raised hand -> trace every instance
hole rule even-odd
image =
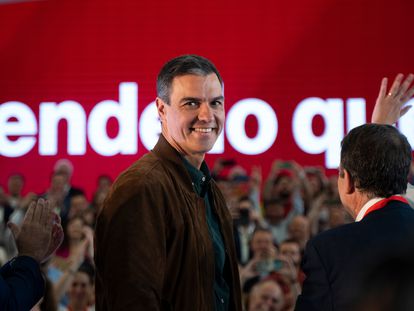
[[[409,88],[414,79],[414,75],[410,74],[404,79],[404,74],[398,74],[395,79],[389,91],[387,92],[388,79],[386,77],[382,79],[380,90],[374,109],[371,120],[372,123],[387,124],[391,125],[397,122],[399,118],[405,114],[412,106],[403,107],[406,102],[411,99],[414,94],[414,85]]]
[[[15,240],[19,255],[30,256],[40,263],[41,263],[47,260],[61,243],[63,239],[63,231],[60,225],[60,219],[53,211],[49,202],[43,199],[40,199],[36,202],[33,201],[30,205],[20,226],[10,222],[8,225],[12,233]]]

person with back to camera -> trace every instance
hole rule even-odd
[[[414,79],[414,75],[410,74],[402,84],[403,77],[400,73],[395,80],[388,94],[386,94],[387,80],[383,80],[372,118],[373,124],[367,124],[354,128],[342,141],[341,157],[339,170],[338,187],[341,200],[344,206],[356,221],[324,232],[309,241],[306,247],[302,268],[306,276],[303,286],[303,290],[297,301],[295,311],[328,310],[350,310],[354,294],[353,290],[358,287],[362,275],[365,270],[395,253],[400,249],[405,249],[414,243],[414,212],[403,197],[407,187],[407,178],[412,156],[412,149],[405,136],[392,126],[409,108],[402,106],[414,95],[414,87],[408,88]]]
[[[12,232],[15,239],[18,251],[18,255],[0,268],[0,310],[5,311],[15,311],[29,310],[42,298],[45,288],[45,282],[40,269],[40,264],[46,261],[54,252],[63,240],[63,231],[60,225],[60,219],[58,215],[54,213],[52,207],[49,202],[41,199],[36,202],[32,202],[29,207],[20,227],[13,223],[9,223],[8,225]]]

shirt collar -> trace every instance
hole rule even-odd
[[[180,155],[183,161],[183,163],[189,174],[191,178],[193,187],[196,192],[199,196],[205,196],[201,194],[207,193],[206,192],[206,188],[208,185],[211,179],[210,171],[209,170],[207,164],[203,161],[199,170],[195,167],[187,160],[181,155]]]
[[[357,222],[361,221],[368,209],[375,204],[385,198],[380,197],[377,197],[372,199],[367,202],[366,202],[357,215],[355,222]]]
[[[382,197],[377,197],[375,198],[374,198],[365,203],[361,210],[359,212],[355,220],[355,222],[358,222],[362,220],[369,209],[375,204],[382,200],[387,199]],[[397,194],[393,196],[402,196],[399,194]]]

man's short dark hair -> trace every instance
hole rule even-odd
[[[405,136],[392,126],[379,124],[365,124],[351,130],[342,141],[340,174],[343,176],[343,168],[348,171],[353,182],[358,190],[367,194],[371,197],[388,197],[395,194],[403,194],[406,190],[412,155],[411,151],[411,147]]]
[[[157,80],[157,96],[162,99],[165,103],[169,104],[170,95],[172,82],[175,77],[191,74],[205,76],[215,72],[222,86],[223,82],[221,76],[213,63],[207,59],[201,56],[195,55],[182,55],[171,60],[166,63],[162,68],[158,75]]]

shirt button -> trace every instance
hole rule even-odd
[[[202,179],[203,183],[205,181],[205,177],[203,175]]]
[[[219,299],[222,301],[220,302],[224,304],[224,299],[223,298]]]

